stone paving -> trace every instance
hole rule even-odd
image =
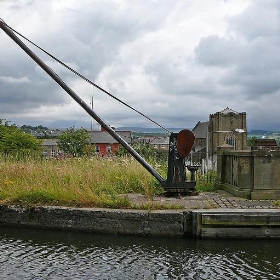
[[[220,208],[243,209],[271,209],[280,208],[280,207],[275,204],[275,201],[271,200],[250,200],[234,196],[222,191],[211,193],[210,192],[204,193],[200,193],[196,195],[190,196],[169,197],[161,196],[156,196],[151,199],[147,198],[145,195],[137,194],[128,194],[127,197],[133,204],[142,205],[148,203],[159,204],[172,207],[173,206],[177,206],[181,207],[185,209],[215,209]]]

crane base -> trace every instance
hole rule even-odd
[[[187,182],[174,182],[170,183],[164,182],[163,184],[163,188],[165,192],[165,195],[187,195],[192,195],[195,193],[196,181],[191,181]]]

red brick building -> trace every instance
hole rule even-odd
[[[91,131],[89,132],[90,136],[90,143],[95,146],[95,150],[97,154],[104,156],[105,155],[112,155],[117,151],[119,150],[121,144],[110,135],[105,129],[101,127],[101,131]],[[131,131],[116,131],[117,134],[124,140],[129,144],[132,144],[132,140],[133,140]]]

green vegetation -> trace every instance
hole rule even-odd
[[[179,209],[176,205],[166,206],[153,201],[154,195],[164,192],[153,176],[140,166],[138,162],[131,157],[102,157],[57,159],[48,160],[44,159],[35,159],[29,156],[25,160],[15,161],[13,157],[0,157],[0,203],[5,204],[19,204],[27,206],[42,205],[53,205],[79,207],[133,208],[136,209]],[[198,191],[213,191],[215,173],[208,176],[198,176]],[[130,193],[140,193],[146,195],[149,199],[148,203],[141,205],[132,204],[126,195]],[[157,170],[164,169],[162,165],[156,164]]]
[[[38,132],[44,133],[44,132],[48,130],[48,127],[42,126],[43,125],[36,126],[24,125],[20,127],[21,130],[27,133]]]
[[[131,145],[134,150],[142,156],[140,157],[146,158],[144,159],[152,164],[155,164],[165,165],[167,169],[168,153],[168,151],[160,151],[154,148],[148,144],[139,143],[135,143]],[[129,156],[130,154],[121,146],[119,150],[116,154],[119,156]]]
[[[278,145],[280,145],[280,133],[279,131],[275,131],[259,130],[253,130],[248,133],[248,145],[251,146],[252,146],[253,142],[257,139],[275,139]]]
[[[94,157],[92,158],[73,158],[61,160],[37,160],[30,158],[26,161],[16,162],[7,158],[0,158],[0,170],[1,174],[0,183],[0,201],[3,203],[17,203],[25,205],[58,205],[88,207],[103,207],[126,208],[132,207],[125,195],[124,197],[119,194],[136,193],[142,193],[152,197],[156,192],[160,191],[154,182],[154,178],[143,168],[139,167],[139,163],[130,157],[118,158],[106,158]]]
[[[274,202],[275,206],[280,207],[280,200],[278,200]]]
[[[197,174],[196,176],[196,180],[197,184],[196,189],[198,192],[213,192],[217,191],[216,184],[215,185],[216,180],[216,176],[217,174],[215,170],[211,170],[206,174]]]
[[[79,207],[133,208],[138,209],[177,209],[182,207],[177,205],[165,205],[153,201],[154,195],[164,192],[158,181],[151,175],[135,160],[123,150],[121,149],[116,157],[103,157],[95,156],[91,146],[89,146],[88,135],[84,129],[77,130],[70,128],[59,136],[59,143],[60,149],[74,157],[62,159],[42,159],[41,141],[29,134],[22,131],[16,126],[0,120],[0,204],[19,204],[27,206],[42,205],[53,205]],[[133,147],[166,179],[167,170],[167,152],[160,152],[147,145],[137,144]],[[198,191],[213,191],[215,173],[208,176],[197,175]],[[147,203],[141,204],[133,204],[128,198],[128,194],[137,194],[144,194],[149,198]]]
[[[89,155],[94,153],[93,148],[90,144],[89,141],[89,135],[85,129],[77,129],[77,130],[73,127],[69,129],[68,129],[61,134],[58,138],[58,146],[60,150],[61,150],[67,155],[75,157],[79,157],[85,155]]]
[[[255,146],[254,145],[254,144],[257,139],[257,137],[255,136],[251,136],[253,137],[248,137],[247,139],[247,143],[249,147]]]
[[[5,121],[0,119],[0,154],[8,156],[13,156],[19,159],[28,155],[41,155],[42,151],[41,141],[29,134],[25,133],[15,125],[10,125],[9,121]]]

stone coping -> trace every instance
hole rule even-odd
[[[49,207],[45,206],[25,208],[20,206],[10,206],[0,205],[0,226],[26,227],[90,232],[97,233],[122,234],[127,235],[150,236],[180,237],[211,238],[280,238],[280,209],[229,209],[225,208],[213,209],[183,210],[149,210],[112,209],[88,208]]]

